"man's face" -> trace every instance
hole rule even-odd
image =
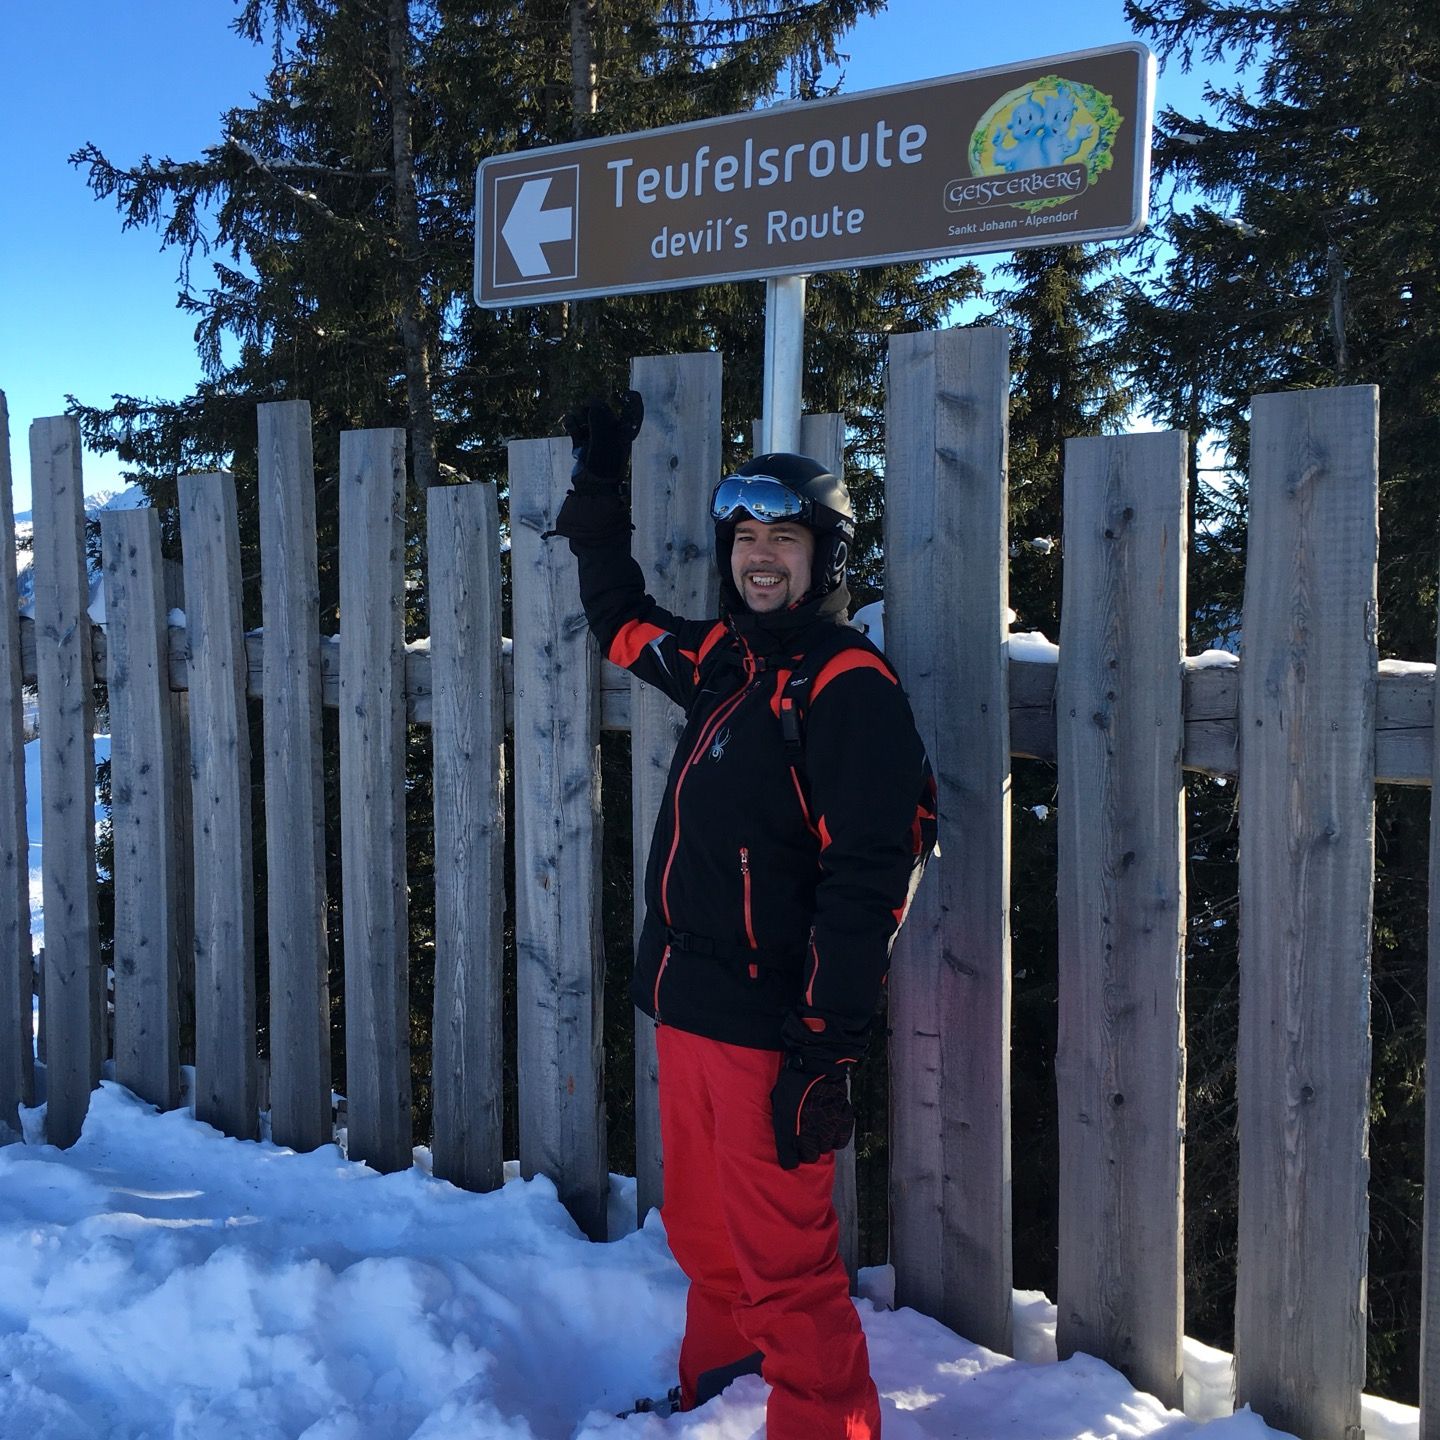
[[[739,521],[734,534],[731,563],[733,580],[744,602],[752,612],[765,613],[778,611],[797,603],[810,588],[816,538],[805,526],[787,521],[766,525],[752,519]]]

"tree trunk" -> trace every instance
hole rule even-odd
[[[393,159],[398,235],[405,281],[400,318],[401,337],[404,346],[413,482],[420,497],[439,480],[435,424],[430,375],[430,346],[424,314],[422,247],[414,169],[411,95],[408,70],[410,34],[409,0],[389,0],[389,79]]]
[[[1346,272],[1343,257],[1338,243],[1333,241],[1328,245],[1327,258],[1327,270],[1331,294],[1331,327],[1335,361],[1336,385],[1343,386],[1348,382],[1348,359],[1345,324],[1346,296]]]
[[[569,9],[571,44],[572,97],[572,130],[576,138],[582,138],[589,128],[588,121],[598,109],[597,70],[595,58],[594,25],[597,0],[570,0]]]

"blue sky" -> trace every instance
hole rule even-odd
[[[268,52],[233,35],[234,0],[50,0],[5,5],[0,60],[0,119],[7,140],[0,152],[0,389],[8,395],[16,510],[29,509],[28,427],[33,418],[63,413],[67,393],[89,404],[104,404],[114,392],[178,399],[199,379],[190,320],[175,307],[178,257],[162,252],[154,230],[122,231],[112,203],[95,200],[67,156],[92,140],[117,164],[131,163],[145,154],[185,159],[220,139],[222,114],[263,84]],[[892,0],[885,12],[862,23],[846,42],[845,90],[856,91],[1131,40],[1119,0],[1030,0],[1023,6],[970,5],[960,0]],[[1158,102],[1193,106],[1200,84],[1175,70],[1160,74]],[[86,456],[86,490],[111,488],[120,483],[113,459]]]

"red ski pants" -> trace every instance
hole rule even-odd
[[[779,1072],[780,1052],[733,1046],[662,1025],[658,1031],[659,1091],[664,1167],[664,1220],[672,1252],[691,1282],[679,1369],[683,1407],[694,1408],[698,1383],[707,1372],[738,1367],[758,1350],[763,1358],[761,1372],[772,1388],[767,1411],[767,1440],[879,1440],[879,1397],[869,1374],[868,1352],[838,1250],[839,1228],[832,1200],[834,1156],[785,1172],[777,1162],[769,1096]]]

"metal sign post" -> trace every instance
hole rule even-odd
[[[776,451],[794,452],[799,449],[804,365],[804,314],[806,290],[806,276],[771,277],[767,279],[761,453]]]

